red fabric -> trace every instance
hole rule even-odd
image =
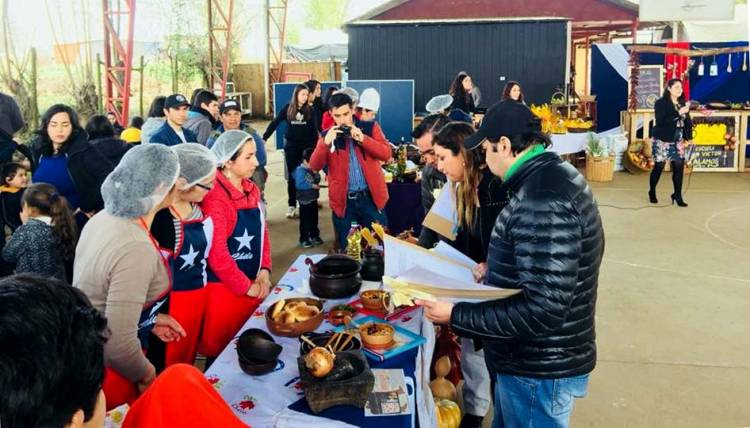
[[[363,157],[362,150],[356,149],[356,155],[362,168],[363,173],[374,202],[378,209],[383,209],[388,201],[388,192],[380,162],[386,162],[392,155],[390,146],[379,125],[375,123],[372,131],[373,137],[365,135],[361,147],[367,155]],[[332,154],[329,147],[324,142],[324,137],[320,136],[310,161],[310,165],[313,170],[322,170],[324,166],[328,165],[329,203],[334,213],[340,218],[344,217],[346,205],[348,187],[349,155],[347,150],[336,150]]]
[[[110,410],[121,405],[126,403],[131,404],[138,398],[138,391],[136,385],[131,382],[109,367],[106,367],[104,381],[102,386],[106,399],[106,409]]]
[[[261,303],[260,299],[249,297],[245,295],[239,296],[230,291],[223,283],[208,283],[207,287],[208,291],[207,305],[204,319],[203,330],[199,346],[199,352],[209,357],[216,357],[227,346],[234,336]]]
[[[214,225],[214,231],[211,248],[208,258],[208,266],[224,285],[237,295],[245,295],[253,283],[253,279],[248,278],[239,268],[229,252],[227,241],[232,234],[237,221],[237,210],[259,207],[261,196],[260,190],[253,182],[247,179],[242,182],[243,192],[238,191],[225,176],[219,171],[216,176],[216,184],[206,196],[201,204],[204,214],[212,218]],[[271,247],[267,224],[264,224],[264,238],[261,268],[271,270]],[[229,196],[225,190],[229,190]]]
[[[329,111],[325,111],[323,114],[322,119],[321,129],[324,131],[330,128],[335,124],[334,120]]]
[[[675,78],[682,79],[684,96],[686,100],[690,101],[690,89],[688,67],[689,59],[688,57],[671,54],[665,54],[665,85],[668,80]],[[667,42],[667,48],[673,48],[690,49],[690,42]]]
[[[169,314],[176,319],[185,330],[187,335],[178,341],[172,342],[166,344],[165,367],[180,363],[191,364],[194,362],[202,329],[204,314],[206,309],[208,292],[205,286],[204,288],[187,291],[173,291],[170,296],[169,305]]]
[[[171,427],[190,428],[216,427],[229,428],[249,426],[242,422],[236,417],[231,409],[214,388],[196,368],[185,364],[178,364],[166,369],[131,407],[127,414],[123,423],[123,428],[167,428]]]

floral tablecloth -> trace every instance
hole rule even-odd
[[[222,352],[207,371],[206,376],[240,419],[255,428],[276,427],[299,427],[313,423],[316,428],[353,427],[346,423],[293,411],[287,407],[303,397],[296,360],[299,355],[299,342],[297,338],[274,337],[277,342],[284,347],[274,372],[261,376],[250,376],[241,371],[237,359],[234,341]],[[429,389],[429,366],[434,346],[434,331],[431,323],[423,318],[419,309],[395,321],[405,328],[425,336],[428,342],[417,351],[414,376],[416,380],[416,405],[420,426],[427,427],[435,426],[434,406],[425,404],[433,402]],[[308,269],[304,262],[307,256],[303,255],[296,260],[273,290],[271,294],[236,335],[249,328],[267,329],[264,317],[265,311],[280,298],[286,298],[312,295],[307,284]],[[324,303],[326,309],[351,299],[329,300]],[[325,320],[317,331],[327,331],[333,327]],[[379,417],[373,424],[381,425],[387,417]],[[309,256],[316,262],[324,255]]]

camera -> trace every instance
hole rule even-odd
[[[334,141],[334,146],[335,144],[336,149],[340,149],[342,150],[346,148],[347,139],[351,138],[351,127],[343,125],[338,128],[341,132],[338,135]]]

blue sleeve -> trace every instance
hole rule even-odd
[[[300,166],[296,168],[293,175],[295,183],[296,190],[308,190],[312,189],[312,187],[306,178],[306,173],[304,168]]]
[[[265,142],[257,132],[252,132],[252,136],[256,144],[256,156],[261,167],[265,167],[267,163],[267,157],[265,145]]]

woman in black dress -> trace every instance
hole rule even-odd
[[[655,104],[655,117],[656,123],[653,129],[653,137],[652,144],[655,166],[650,175],[649,199],[651,203],[659,203],[656,194],[656,187],[667,161],[671,161],[674,192],[671,196],[671,201],[681,207],[688,207],[682,197],[682,188],[685,159],[685,149],[692,141],[692,123],[689,113],[689,106],[686,104],[681,79],[670,79],[663,95]]]

